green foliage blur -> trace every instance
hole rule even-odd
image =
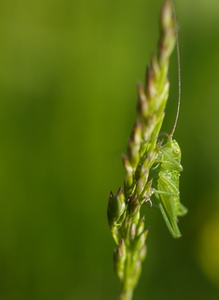
[[[74,0],[52,1],[2,0],[0,12],[0,211],[0,300],[102,300],[115,299],[119,289],[119,284],[112,267],[112,256],[114,245],[107,223],[106,210],[108,196],[111,189],[115,192],[123,183],[123,168],[120,155],[125,152],[128,139],[136,114],[135,110],[137,97],[136,84],[138,80],[143,81],[146,67],[152,51],[156,50],[158,35],[158,18],[162,1],[142,0],[132,1],[116,0]],[[219,299],[219,96],[219,2],[215,0],[177,0],[175,4],[179,22],[179,33],[181,54],[182,102],[180,116],[175,136],[182,149],[182,162],[184,169],[181,178],[181,200],[189,209],[189,214],[179,222],[183,237],[179,240],[172,240],[158,209],[145,207],[144,213],[147,225],[150,229],[147,241],[148,253],[134,299],[172,300],[177,299]],[[170,82],[170,96],[163,131],[170,132],[176,115],[178,85],[176,51],[171,59]]]

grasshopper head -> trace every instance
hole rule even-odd
[[[174,140],[171,138],[170,138],[166,141],[168,142],[164,145],[163,146],[164,151],[171,157],[179,162],[181,161],[181,150],[179,145],[176,140]]]
[[[170,137],[169,137],[166,143],[160,148],[161,150],[163,162],[163,167],[169,169],[174,170],[178,172],[180,172],[184,169],[183,168],[181,165],[181,150],[178,143]]]

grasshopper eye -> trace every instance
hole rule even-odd
[[[173,150],[173,154],[179,154],[180,152],[181,151],[177,148],[174,148]]]

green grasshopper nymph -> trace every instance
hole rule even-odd
[[[180,173],[183,169],[181,165],[181,151],[178,143],[169,136],[167,141],[164,145],[158,144],[158,155],[156,160],[154,169],[157,174],[157,179],[155,182],[156,188],[152,188],[152,193],[156,196],[161,213],[170,232],[174,238],[178,238],[182,235],[179,230],[177,222],[178,216],[184,216],[187,212],[187,210],[180,202],[179,181]]]
[[[177,142],[173,139],[173,135],[175,131],[178,120],[180,108],[181,94],[181,86],[180,63],[180,55],[178,35],[176,16],[174,8],[173,2],[172,0],[173,13],[175,22],[176,32],[177,59],[178,63],[178,104],[176,116],[173,128],[171,134],[167,136],[167,142],[162,146],[162,142],[158,142],[157,147],[157,157],[153,166],[152,171],[156,173],[155,180],[153,178],[152,189],[152,193],[156,196],[161,213],[168,228],[170,232],[174,238],[179,238],[181,235],[177,224],[179,216],[183,216],[187,213],[187,209],[180,203],[180,199],[179,182],[180,172],[184,169],[181,165],[181,150]]]

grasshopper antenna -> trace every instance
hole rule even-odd
[[[176,35],[176,41],[177,55],[178,73],[178,102],[176,116],[174,124],[172,131],[170,135],[172,137],[175,131],[177,124],[179,116],[181,100],[181,73],[180,56],[180,50],[179,43],[178,32],[177,21],[175,9],[174,5],[174,1],[172,0],[171,0],[172,4],[173,15],[174,19]]]

